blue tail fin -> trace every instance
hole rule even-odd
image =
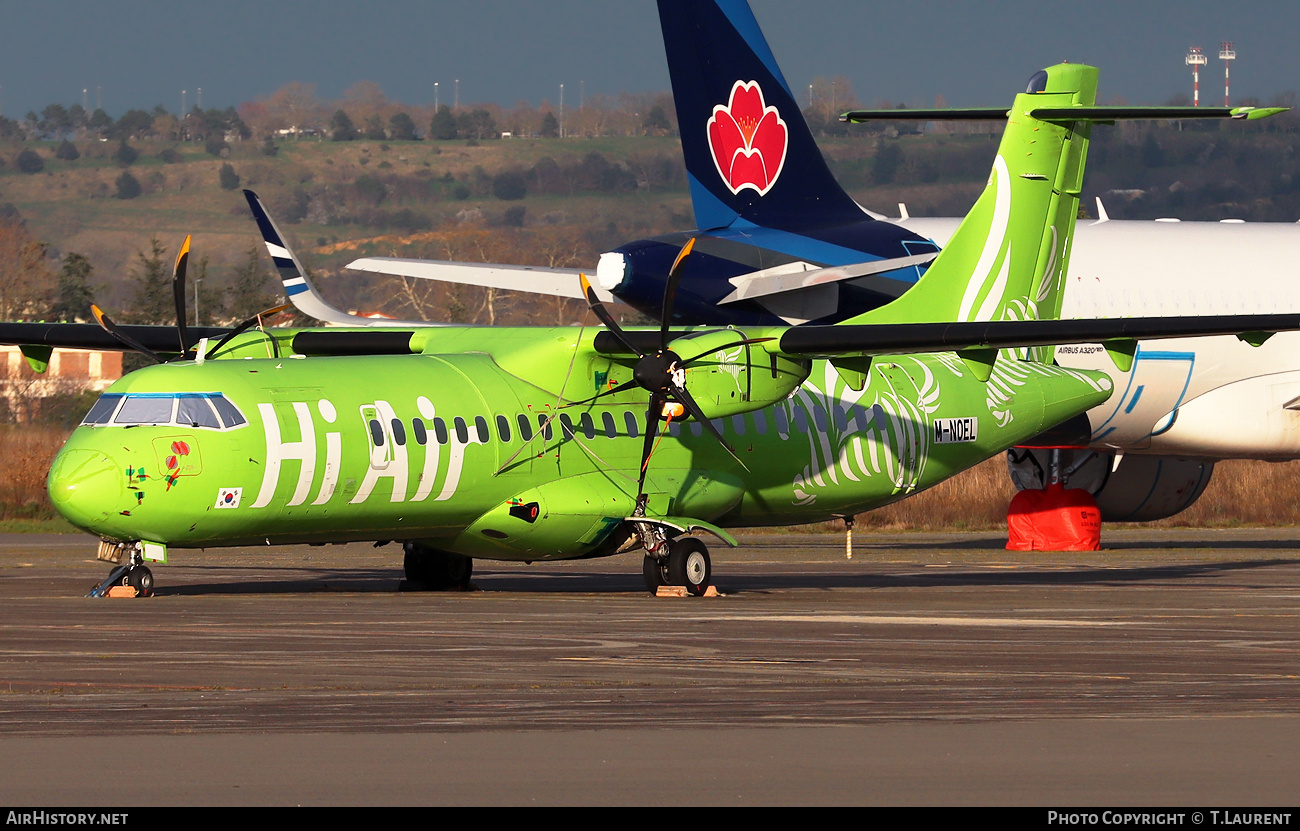
[[[838,184],[826,164],[746,0],[659,0],[658,6],[697,226],[702,230],[724,229],[740,219],[762,226],[788,230],[868,220],[868,216]]]

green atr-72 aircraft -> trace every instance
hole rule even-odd
[[[57,456],[47,480],[54,505],[70,522],[101,538],[100,557],[120,564],[96,592],[122,582],[148,594],[153,580],[145,561],[165,561],[168,548],[381,540],[403,542],[407,579],[431,588],[468,584],[473,558],[528,561],[604,556],[640,548],[648,588],[674,584],[701,594],[712,582],[708,550],[691,532],[704,529],[734,545],[724,528],[812,522],[847,516],[903,498],[1076,417],[1111,395],[1106,375],[1054,366],[1052,346],[1061,343],[1104,342],[1118,362],[1131,358],[1136,338],[1236,333],[1255,342],[1278,330],[1300,328],[1300,315],[1057,321],[1092,122],[1161,115],[1161,110],[1095,108],[1096,69],[1067,63],[1039,72],[1015,102],[986,189],[956,234],[915,287],[891,304],[835,326],[622,330],[590,291],[589,302],[604,328],[478,328],[433,326],[394,330],[138,327],[18,324],[0,325],[0,341],[22,344],[32,360],[54,347],[104,346],[85,330],[173,359],[128,374],[103,394]],[[267,217],[262,228],[278,266],[295,260]],[[675,280],[670,278],[663,313],[670,319]],[[181,298],[186,247],[177,263]]]

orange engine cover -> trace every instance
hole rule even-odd
[[[1008,550],[1079,551],[1100,550],[1101,513],[1091,494],[1083,489],[1067,489],[1059,482],[1041,490],[1022,490],[1013,497],[1008,510]]]

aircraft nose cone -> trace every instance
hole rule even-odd
[[[47,485],[51,500],[57,510],[72,523],[84,528],[92,528],[96,522],[115,512],[124,498],[125,484],[123,473],[116,461],[106,453],[96,450],[72,448],[63,450],[56,458],[49,473]]]

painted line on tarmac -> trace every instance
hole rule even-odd
[[[701,617],[708,620],[733,621],[819,623],[848,623],[874,625],[927,625],[990,627],[1109,627],[1141,625],[1138,621],[1071,620],[1036,618],[940,617],[926,616],[854,615],[713,615]]]

